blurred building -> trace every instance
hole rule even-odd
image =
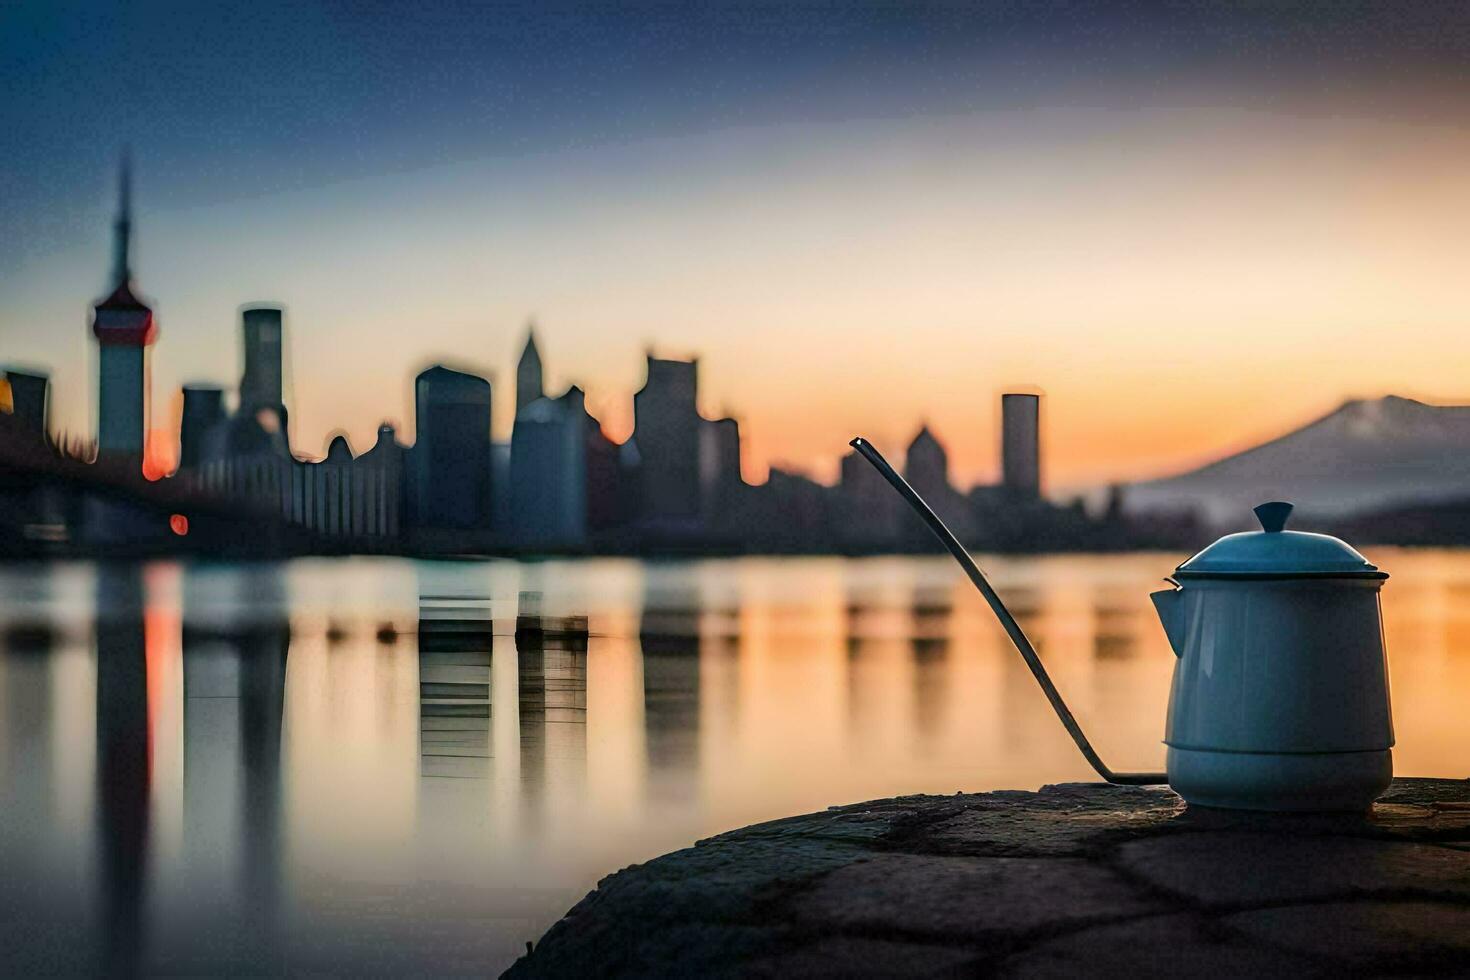
[[[283,400],[283,310],[274,306],[251,306],[242,309],[240,322],[244,365],[234,414],[226,412],[223,389],[208,384],[192,384],[183,387],[184,408],[181,420],[179,470],[220,462],[269,452],[288,459],[292,456],[287,425],[287,409]]]
[[[517,409],[511,444],[511,534],[516,542],[527,547],[576,548],[585,545],[588,531],[588,495],[586,435],[588,420],[582,391],[574,386],[560,398],[541,397]]]
[[[253,306],[242,309],[241,328],[245,364],[235,413],[225,412],[223,390],[211,385],[185,385],[180,435],[179,475],[206,494],[231,498],[244,508],[271,514],[324,538],[357,541],[376,548],[401,534],[405,491],[405,452],[391,423],[380,425],[375,446],[358,456],[342,434],[331,439],[324,459],[299,458],[291,449],[286,425],[288,412],[283,400],[283,311],[276,306]]]
[[[909,445],[906,452],[903,476],[921,496],[930,497],[949,487],[947,463],[947,453],[926,423],[919,431]]]
[[[824,551],[832,547],[834,529],[831,490],[804,475],[772,466],[765,484],[752,488],[751,505],[743,510],[741,542],[746,548],[775,553]]]
[[[48,434],[47,407],[49,380],[44,374],[26,372],[15,369],[7,369],[4,374],[10,397],[10,413],[23,430],[39,437],[44,437]]]
[[[288,463],[290,480],[287,516],[291,521],[327,537],[359,539],[396,538],[400,531],[404,449],[397,441],[394,427],[386,423],[379,428],[377,441],[373,448],[356,457],[347,438],[340,434],[331,439],[325,459],[315,462],[292,459]]]
[[[224,391],[217,386],[194,384],[183,386],[183,406],[180,429],[179,470],[194,468],[205,462],[210,456],[210,442],[227,418],[224,406]]]
[[[410,520],[416,527],[439,529],[488,529],[492,513],[491,410],[491,384],[487,379],[435,365],[417,376],[415,383],[416,440],[408,459]]]
[[[354,460],[356,485],[363,501],[364,533],[395,538],[401,533],[403,491],[407,450],[398,440],[395,426],[385,421],[379,426],[376,444]]]
[[[509,442],[493,442],[491,446],[491,524],[493,528],[506,529],[511,527],[511,446]]]
[[[650,354],[647,358],[647,381],[634,397],[634,437],[639,457],[640,507],[642,520],[667,526],[696,525],[700,515],[700,442],[701,420],[697,410],[697,360],[684,361],[659,359]]]
[[[363,495],[354,483],[355,469],[352,465],[355,459],[349,442],[344,435],[338,434],[331,439],[325,459],[317,463],[309,463],[293,468],[293,476],[298,477],[292,488],[294,497],[305,507],[303,524],[330,536],[341,536],[361,533]]]
[[[700,441],[699,452],[700,494],[703,523],[707,529],[716,529],[729,524],[739,511],[742,492],[746,489],[741,472],[741,448],[738,422],[733,418],[727,417],[717,420],[700,419],[699,428]]]
[[[594,535],[625,523],[623,504],[625,489],[621,458],[622,447],[606,436],[599,421],[588,413],[586,426],[587,508],[589,533]]]
[[[254,415],[263,410],[276,411],[281,431],[286,431],[286,410],[283,399],[283,311],[277,306],[252,306],[242,310],[242,331],[244,350],[244,369],[240,385],[238,412]]]
[[[1008,493],[1019,500],[1036,500],[1041,492],[1040,460],[1039,395],[1008,393],[1002,395],[1002,452],[1003,486]]]
[[[895,544],[902,501],[884,479],[862,455],[853,450],[841,459],[839,481],[836,491],[836,522],[839,541],[846,550],[873,551],[892,548]]]
[[[630,437],[617,448],[616,467],[618,494],[615,510],[620,524],[632,526],[640,519],[642,512],[642,459],[635,435]]]
[[[516,414],[518,418],[521,410],[544,396],[542,362],[535,342],[534,323],[528,329],[527,339],[517,366],[516,383]]]
[[[94,307],[92,331],[99,345],[98,408],[98,452],[102,456],[142,458],[145,448],[149,406],[147,352],[158,336],[153,311],[132,292],[129,252],[131,237],[131,175],[129,163],[124,160],[120,176],[118,216],[114,226],[114,254],[112,291]]]
[[[618,446],[604,436],[599,422],[586,411],[584,391],[574,385],[562,397],[537,399],[517,413],[511,445],[510,477],[511,485],[510,532],[512,541],[525,547],[581,549],[589,545],[592,535],[618,523]]]
[[[404,448],[398,444],[392,425],[381,426],[375,447],[356,457],[344,435],[331,439],[325,459],[318,461],[298,459],[282,451],[279,433],[267,432],[256,418],[237,415],[225,425],[222,451],[180,475],[208,494],[236,499],[242,506],[272,513],[323,538],[364,540],[397,538],[401,529]]]
[[[975,521],[970,504],[950,483],[947,452],[926,424],[909,445],[906,455],[903,475],[953,533],[964,542],[974,537]],[[918,517],[905,508],[900,521],[900,533],[907,547],[938,547],[929,530]]]

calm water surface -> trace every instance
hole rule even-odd
[[[414,971],[488,973],[504,967],[604,874],[735,826],[847,802],[911,792],[947,793],[1092,778],[987,609],[947,559],[870,559],[424,563],[390,559],[306,560],[270,565],[31,565],[0,567],[0,943],[12,972]],[[1180,555],[988,559],[985,565],[1109,763],[1120,768],[1162,768],[1161,733],[1173,660],[1147,598]],[[1466,776],[1470,754],[1470,552],[1376,550],[1368,556],[1394,575],[1383,591],[1401,774]]]

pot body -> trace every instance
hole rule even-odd
[[[1379,602],[1380,579],[1286,578],[1203,578],[1184,581],[1179,596],[1180,633],[1165,736],[1169,784],[1190,803],[1222,807],[1275,810],[1365,810],[1391,781],[1392,722]]]

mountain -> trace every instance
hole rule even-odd
[[[1334,517],[1396,507],[1470,498],[1470,406],[1434,406],[1392,395],[1381,399],[1348,401],[1329,414],[1279,438],[1177,476],[1134,484],[1126,489],[1126,507],[1130,512],[1193,510],[1211,522],[1246,525],[1253,505],[1278,498],[1293,502],[1305,518]]]

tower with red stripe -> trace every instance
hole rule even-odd
[[[113,290],[95,306],[91,329],[99,345],[98,416],[98,448],[100,456],[142,458],[145,450],[149,402],[148,350],[158,336],[153,310],[133,293],[129,257],[131,233],[131,174],[129,162],[125,157],[121,168],[119,212],[114,228]]]

